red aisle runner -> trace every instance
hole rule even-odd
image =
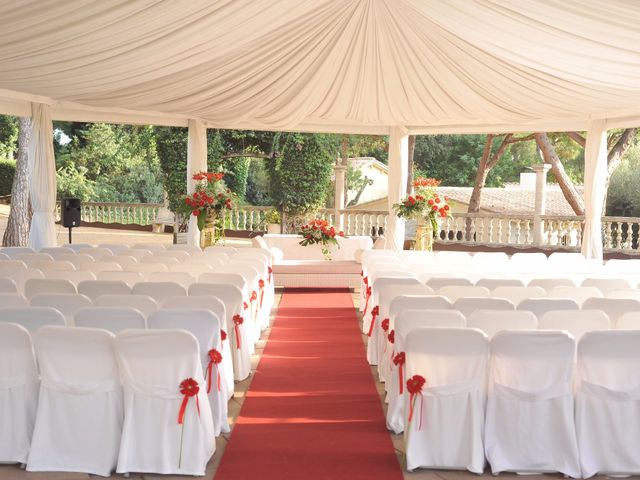
[[[332,479],[402,480],[402,475],[383,416],[383,412],[366,357],[351,294],[346,290],[327,290],[287,289],[282,298],[272,332],[216,475],[215,480]]]

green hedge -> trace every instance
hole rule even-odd
[[[16,162],[13,160],[0,160],[0,195],[11,195],[13,181],[16,169]]]

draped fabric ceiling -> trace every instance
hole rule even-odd
[[[487,132],[525,130],[585,130],[590,119],[606,119],[608,127],[640,124],[640,2],[630,0],[370,0],[3,0],[0,26],[0,111],[19,114],[31,100],[51,104],[53,119],[132,121],[186,125],[188,118],[202,119],[208,127],[388,133],[391,126],[401,125],[413,132]]]

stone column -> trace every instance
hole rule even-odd
[[[345,207],[345,187],[347,166],[345,165],[338,159],[334,168],[335,183],[334,206],[334,210],[335,226],[337,230],[344,230],[344,217],[341,212]]]
[[[551,168],[551,165],[547,164],[538,164],[531,167],[536,174],[535,206],[534,215],[534,226],[533,230],[534,234],[534,244],[540,246],[545,243],[544,232],[544,224],[541,217],[545,215],[546,211],[546,195],[547,173]]]

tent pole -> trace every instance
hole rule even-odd
[[[399,126],[395,126],[390,128],[388,167],[389,167],[388,184],[388,206],[389,212],[385,236],[387,240],[387,247],[392,249],[398,252],[403,250],[405,235],[405,223],[403,219],[397,217],[393,210],[393,205],[400,202],[406,192],[406,188],[408,172],[408,131],[405,127]]]
[[[187,174],[187,192],[190,194],[195,191],[196,181],[192,178],[195,173],[207,171],[207,130],[203,121],[196,119],[189,119],[188,124]],[[187,245],[200,246],[200,232],[197,225],[197,217],[191,215],[189,219],[187,241]]]

